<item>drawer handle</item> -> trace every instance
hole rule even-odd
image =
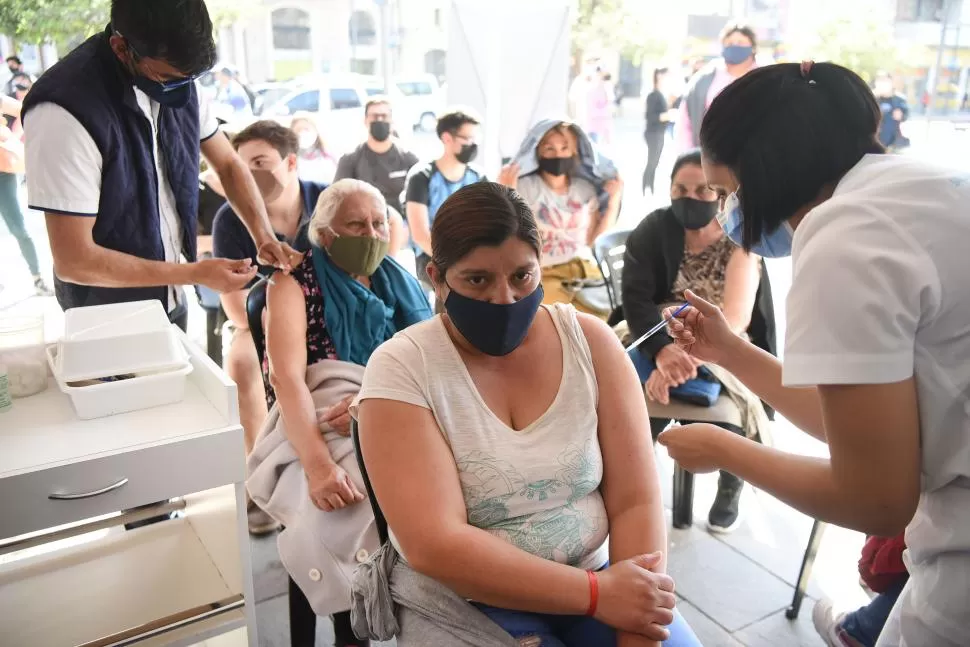
[[[129,478],[122,478],[116,482],[100,489],[84,493],[67,493],[69,494],[54,493],[50,494],[48,498],[52,500],[78,500],[96,497],[121,488],[129,482]]]

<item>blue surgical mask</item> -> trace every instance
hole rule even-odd
[[[753,56],[753,46],[731,45],[723,47],[722,56],[725,62],[729,65],[738,65],[745,62]]]
[[[544,292],[541,283],[533,293],[518,301],[508,304],[497,304],[465,297],[452,288],[443,305],[451,321],[468,342],[480,351],[490,356],[505,356],[519,347],[526,337],[544,297]]]
[[[172,108],[181,108],[187,105],[191,97],[191,85],[194,79],[189,78],[166,82],[158,82],[136,74],[133,81],[134,85],[143,92],[151,99],[164,106]]]
[[[792,256],[793,230],[789,223],[785,221],[774,231],[770,233],[763,233],[760,239],[755,242],[749,251],[754,254],[768,258],[779,258]],[[729,240],[742,247],[743,235],[743,214],[736,191],[727,197],[723,210],[717,214],[717,219]]]

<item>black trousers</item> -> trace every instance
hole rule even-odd
[[[657,169],[659,165],[665,143],[666,129],[654,132],[646,132],[645,135],[648,151],[648,158],[643,177],[642,191],[644,192],[649,188],[652,194],[654,192],[654,188]]]

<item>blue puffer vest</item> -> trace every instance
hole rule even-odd
[[[130,77],[109,46],[110,26],[106,31],[89,39],[42,75],[25,99],[23,111],[26,124],[33,106],[48,102],[59,105],[75,117],[92,137],[102,156],[101,195],[93,233],[94,241],[100,246],[150,260],[165,260],[159,224],[158,183],[154,161],[151,123],[138,105]],[[160,107],[158,128],[160,152],[167,179],[173,191],[181,225],[184,255],[190,261],[195,261],[200,159],[200,123],[198,98],[193,84],[191,101],[183,108]],[[57,299],[63,308],[150,299],[158,299],[168,307],[166,287],[136,288],[107,288],[77,285],[55,279]]]

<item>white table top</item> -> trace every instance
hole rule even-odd
[[[46,392],[14,401],[13,410],[0,415],[0,479],[55,465],[172,441],[181,437],[192,436],[227,428],[227,421],[205,397],[192,379],[186,381],[185,399],[179,403],[91,420],[78,420],[68,396],[60,391],[52,379]]]
[[[237,427],[238,415],[235,405],[235,387],[225,374],[197,347],[181,335],[194,369],[187,379],[184,399],[178,403],[90,420],[79,420],[69,397],[60,390],[52,378],[46,391],[27,398],[14,400],[12,410],[0,414],[0,479],[55,466],[161,444]],[[210,397],[222,397],[230,412],[215,406]]]

